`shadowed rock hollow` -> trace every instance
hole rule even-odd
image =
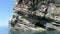
[[[9,22],[9,26],[10,30],[23,31],[45,31],[49,29],[50,30],[55,30],[60,31],[60,0],[15,0],[13,11],[12,16],[12,18]]]

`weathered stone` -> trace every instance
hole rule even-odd
[[[15,0],[13,11],[12,16],[12,18],[9,22],[9,26],[10,30],[12,30],[16,31],[14,30],[19,31],[40,31],[38,32],[42,31],[46,31],[48,28],[53,29],[59,31],[60,31],[60,0]],[[53,22],[55,23],[52,23]]]
[[[54,20],[60,22],[60,7],[58,8],[55,6],[56,5],[51,3],[48,8],[47,12],[49,13],[46,14],[46,18],[48,18],[49,20],[49,18]]]
[[[60,24],[58,24],[54,22],[50,23],[47,23],[46,25],[46,29],[50,28],[54,30],[60,31]]]

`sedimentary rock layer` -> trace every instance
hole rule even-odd
[[[9,22],[9,24],[10,30],[25,31],[43,31],[49,29],[55,30],[59,31],[60,29],[60,0],[15,0],[13,11],[12,16],[12,18]]]

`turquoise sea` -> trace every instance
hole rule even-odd
[[[16,32],[12,31],[9,31],[8,27],[0,27],[0,34],[60,34],[60,32],[55,31],[51,31],[39,32],[22,32],[14,31]]]

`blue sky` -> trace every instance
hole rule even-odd
[[[12,15],[13,7],[14,4],[14,0],[0,0],[0,27],[4,26],[8,26],[8,22]]]

